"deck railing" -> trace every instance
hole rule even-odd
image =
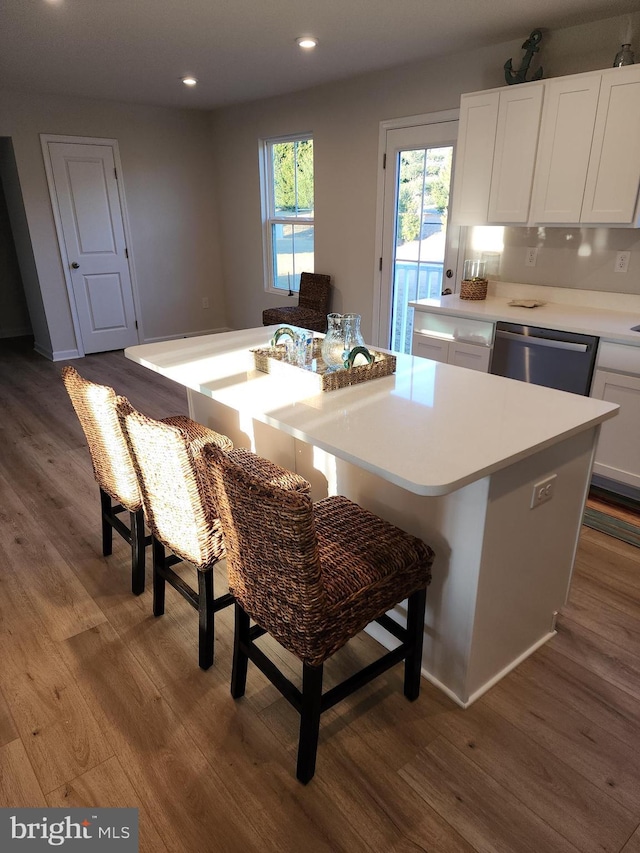
[[[396,261],[393,292],[391,349],[398,352],[411,353],[414,309],[409,307],[408,303],[417,299],[430,298],[436,298],[440,296],[442,288],[443,262]]]

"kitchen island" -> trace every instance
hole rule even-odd
[[[285,365],[287,376],[256,372],[250,348],[267,345],[277,326],[130,347],[125,356],[187,387],[191,417],[229,436],[237,446],[246,447],[305,476],[311,483],[314,500],[338,492],[426,541],[436,552],[425,623],[423,674],[461,705],[465,707],[554,634],[555,616],[567,597],[600,424],[617,413],[616,405],[409,356],[398,355],[396,374],[331,392],[314,392],[303,372]]]

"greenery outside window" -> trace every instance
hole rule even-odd
[[[262,147],[262,160],[261,167],[264,234],[265,278],[267,290],[280,293],[291,293],[299,291],[300,272],[314,272],[314,185],[313,140],[310,134],[264,140]]]

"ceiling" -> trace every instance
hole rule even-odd
[[[0,84],[2,88],[102,98],[128,102],[204,109],[286,93],[365,72],[526,37],[536,27],[550,30],[636,12],[639,0],[392,0],[155,0],[0,0]],[[303,52],[295,43],[296,37],[312,33],[320,42],[313,52]],[[189,73],[200,81],[190,90],[180,80]]]

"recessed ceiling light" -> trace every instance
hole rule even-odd
[[[318,43],[317,39],[311,36],[307,36],[303,37],[296,38],[296,42],[302,49],[312,49],[316,47]]]
[[[182,82],[187,86],[191,87],[195,86],[197,83],[197,79],[191,76],[187,76],[182,78]]]

